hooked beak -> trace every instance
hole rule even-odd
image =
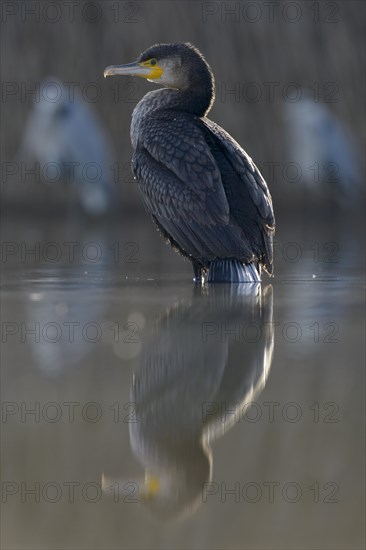
[[[157,66],[151,67],[141,64],[137,62],[121,65],[114,65],[106,67],[104,71],[104,77],[116,75],[137,76],[148,79],[155,79],[160,77],[163,72],[161,68]]]

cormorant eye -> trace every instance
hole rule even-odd
[[[150,61],[150,65],[153,66],[157,64],[157,60],[155,59],[151,59]]]

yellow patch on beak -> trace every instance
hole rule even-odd
[[[164,72],[162,68],[157,64],[156,60],[149,60],[138,64],[142,67],[150,69],[150,73],[146,75],[140,75],[143,77],[148,79],[149,80],[156,80],[160,78]]]
[[[141,492],[141,496],[144,500],[148,500],[156,496],[156,495],[159,491],[160,487],[160,482],[158,478],[149,474],[146,474],[145,479],[145,485],[146,489],[145,490]]]

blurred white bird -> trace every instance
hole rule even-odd
[[[354,200],[360,193],[360,165],[356,149],[352,139],[339,119],[328,108],[325,103],[315,102],[310,93],[306,93],[299,101],[286,104],[284,119],[286,127],[288,158],[299,166],[301,170],[301,181],[309,188],[321,190],[331,190],[334,197],[343,200]]]
[[[107,135],[92,109],[75,90],[71,92],[62,82],[55,78],[46,78],[40,85],[39,101],[35,101],[33,109],[27,121],[18,157],[19,160],[32,160],[40,163],[41,178],[48,183],[64,182],[77,185],[79,199],[83,208],[89,215],[96,216],[103,215],[114,206],[116,193],[113,182],[113,150]]]

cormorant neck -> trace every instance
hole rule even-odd
[[[164,88],[152,91],[145,95],[138,105],[146,116],[148,110],[150,112],[161,110],[161,111],[170,110],[189,113],[201,117],[206,116],[213,104],[214,100],[214,91],[210,89],[206,89],[189,87],[184,89]]]
[[[215,87],[213,74],[209,66],[202,61],[198,67],[193,65],[186,78],[185,86],[178,90],[176,90],[175,101],[177,110],[188,112],[200,117],[205,116],[210,110],[214,102],[215,96]]]
[[[205,116],[210,110],[214,101],[214,91],[210,88],[203,89],[198,87],[193,86],[186,89],[176,90],[174,96],[172,95],[171,108],[181,111],[190,113],[199,117]]]

